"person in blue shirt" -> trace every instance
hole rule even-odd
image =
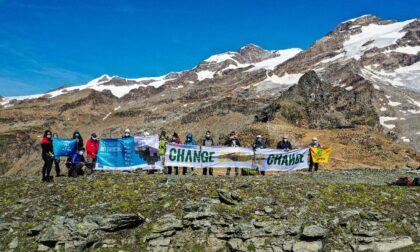
[[[197,142],[194,140],[193,135],[192,133],[188,133],[186,136],[186,140],[184,141],[184,145],[194,146],[197,145]],[[187,167],[183,167],[183,172],[182,170],[183,175],[186,175],[187,173]],[[194,168],[191,168],[192,173],[194,172]]]
[[[69,170],[69,177],[76,177],[79,175],[83,175],[83,167],[84,167],[86,162],[84,156],[85,148],[82,147],[82,148],[78,150],[75,154],[73,154],[71,161],[71,166]]]

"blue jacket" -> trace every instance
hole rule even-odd
[[[187,136],[187,140],[189,137],[191,140],[192,141],[188,141],[186,140],[184,143],[184,145],[197,145],[196,141],[193,139],[193,137],[192,133],[188,133]]]
[[[83,155],[79,155],[79,153],[75,153],[73,156],[71,161],[72,165],[76,165],[82,162],[85,162],[85,159]]]
[[[266,143],[262,140],[260,141],[256,141],[253,146],[254,151],[257,149],[265,149],[267,148]]]
[[[322,146],[318,143],[316,144],[312,142],[307,146],[310,147],[318,147],[318,148]]]

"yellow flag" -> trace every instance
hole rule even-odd
[[[323,148],[311,147],[310,150],[312,159],[314,163],[328,163],[329,156],[331,152],[331,148]]]

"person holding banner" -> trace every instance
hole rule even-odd
[[[96,133],[92,133],[91,136],[91,138],[87,141],[86,146],[87,157],[86,160],[86,166],[87,174],[89,175],[93,174],[95,166],[96,166],[97,155],[99,148],[99,141],[98,141]]]
[[[198,144],[197,143],[193,138],[193,134],[192,133],[188,133],[186,136],[186,140],[184,141],[184,145],[190,146],[194,146]],[[182,170],[183,175],[186,175],[187,173],[187,167],[183,167],[183,172]],[[191,168],[191,172],[194,172],[194,168]]]
[[[127,138],[131,137],[130,129],[127,128],[125,131],[123,136],[121,137],[123,138]]]
[[[172,137],[171,137],[169,142],[173,144],[181,144],[181,141],[177,133],[175,132],[174,132]],[[175,175],[179,175],[179,171],[177,170],[180,168],[176,167],[169,166],[167,167],[168,171],[168,174],[171,175],[172,173],[172,168],[176,169],[175,170]]]
[[[314,163],[312,156],[311,154],[310,157],[309,170],[307,171],[312,172],[312,169],[315,168],[315,172],[318,171],[319,165],[319,163]],[[312,140],[312,142],[307,146],[310,148],[314,147],[316,148],[320,148],[321,146],[318,142],[318,140],[315,136]]]
[[[226,146],[233,147],[241,147],[241,144],[237,136],[235,131],[232,131],[229,136],[229,138],[225,143],[224,145]],[[226,172],[226,176],[230,176],[231,168],[232,167],[228,167]],[[239,174],[239,168],[237,167],[235,167],[235,176],[238,176]]]
[[[166,135],[166,131],[162,130],[160,135],[159,138],[159,154],[162,164],[163,168],[165,164],[165,155],[166,145],[168,141],[167,140]],[[167,173],[169,174],[168,170]]]
[[[72,138],[75,139],[76,139],[76,152],[82,148],[84,148],[83,139],[79,131],[75,131]]]
[[[253,147],[254,154],[257,149],[266,149],[267,147],[265,141],[263,140],[261,135],[257,135],[256,138],[255,142],[252,147]],[[261,170],[257,168],[261,175],[264,176],[265,176],[265,170]],[[254,156],[255,158],[255,155]]]
[[[50,174],[54,160],[53,146],[52,141],[52,133],[50,130],[46,130],[41,141],[42,153],[42,158],[44,162],[44,164],[42,170],[42,181],[45,182],[53,182],[52,178]]]
[[[292,145],[288,139],[288,137],[287,136],[283,136],[282,140],[278,142],[277,147],[277,149],[286,150],[293,150]]]
[[[56,175],[56,177],[59,177],[63,175],[61,175],[60,166],[60,156],[55,156],[54,159],[54,163]],[[53,133],[53,139],[58,139],[58,135],[57,133]]]
[[[215,145],[213,139],[209,130],[208,129],[205,135],[202,139],[201,144],[201,146],[211,147]],[[212,176],[213,176],[213,168],[209,167],[210,168],[204,167],[203,166],[203,171],[202,175],[207,175],[207,170],[209,171],[209,175]]]

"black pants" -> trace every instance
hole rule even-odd
[[[310,158],[309,171],[310,172],[312,172],[312,169],[315,168],[315,171],[318,171],[319,165],[319,163],[314,163],[312,159],[313,158]]]
[[[60,160],[54,159],[54,163],[55,167],[56,176],[60,176]]]
[[[49,156],[46,154],[45,154],[42,156],[44,163],[42,170],[42,178],[45,179],[49,179],[53,163],[53,158]]]
[[[78,177],[76,176],[82,175],[84,174],[83,170],[84,164],[80,163],[79,164],[73,165],[72,164],[68,172],[68,176],[71,177]]]
[[[213,168],[209,168],[205,167],[204,169],[203,167],[203,173],[201,174],[206,175],[207,175],[207,169],[209,171],[209,175],[212,176],[213,176]]]
[[[265,171],[260,171],[260,174],[263,176],[265,176]]]

